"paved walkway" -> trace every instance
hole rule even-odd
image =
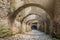
[[[22,35],[23,34],[18,34],[14,36],[10,37],[8,37],[1,39],[0,37],[0,40],[59,40],[57,39],[53,39],[48,35],[45,34],[45,33],[35,30],[30,31],[32,32],[26,32],[26,33]]]

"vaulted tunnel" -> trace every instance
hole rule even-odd
[[[20,40],[22,37],[22,40],[28,39],[26,40],[30,39],[29,40],[31,39],[32,40],[31,38],[34,38],[34,40],[36,39],[37,40],[59,40],[57,39],[56,38],[59,38],[59,39],[60,40],[60,13],[59,9],[60,11],[60,0],[37,0],[39,1],[35,0],[0,0],[0,40],[2,39],[3,40]],[[13,39],[12,37],[13,35]],[[53,36],[54,38],[52,38]],[[23,35],[20,35],[21,34]]]
[[[16,18],[20,11],[21,12],[24,9],[29,7],[36,7],[36,8],[39,8],[42,9],[42,10],[44,13],[34,13],[34,12],[33,13],[30,13],[23,17],[20,22],[21,22],[21,26],[20,29],[23,33],[27,31],[31,31],[34,27],[35,26],[35,28],[42,31],[51,34],[52,33],[52,30],[50,30],[52,26],[51,24],[51,21],[53,20],[52,18],[53,18],[53,16],[51,13],[48,9],[46,9],[39,4],[34,4],[34,3],[26,4],[18,8],[17,10],[16,10],[9,16],[9,19],[12,25],[13,25],[16,19]],[[35,20],[39,22],[36,22],[37,23],[37,25],[33,25],[33,23],[35,23],[35,21],[31,21],[31,20]],[[32,17],[31,17],[32,19],[29,19],[29,16],[31,16],[32,15]],[[35,15],[35,18],[33,18],[34,16],[33,15]],[[36,16],[36,15],[38,15]],[[39,16],[37,17],[37,16]],[[32,23],[32,22],[34,22]],[[31,27],[31,26],[33,26]],[[20,17],[20,16],[19,16]],[[31,21],[31,22],[30,21]],[[30,23],[29,22],[30,22]],[[28,24],[29,23],[29,24]],[[24,29],[24,30],[23,30]]]
[[[52,20],[53,16],[49,10],[44,8],[44,7],[39,4],[29,3],[31,4],[26,4],[20,7],[11,14],[10,14],[9,18],[11,22],[13,22],[20,11],[21,11],[26,8],[31,6],[35,6],[40,8],[44,10],[50,15],[50,16]],[[12,19],[12,17],[13,17],[13,18]]]

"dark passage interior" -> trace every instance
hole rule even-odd
[[[32,23],[31,28],[33,30],[37,30],[37,23]]]

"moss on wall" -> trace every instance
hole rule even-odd
[[[4,37],[10,35],[11,35],[11,30],[9,28],[4,25],[0,25],[0,37]]]

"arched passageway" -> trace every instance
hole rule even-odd
[[[10,14],[9,18],[11,22],[15,22],[14,21],[19,12],[26,8],[31,6],[35,6],[43,9],[44,10],[50,15],[50,16],[52,20],[53,16],[49,10],[44,8],[44,7],[39,4],[31,3],[30,4],[26,4],[20,7],[11,14]]]
[[[42,5],[38,3],[38,4],[35,4],[35,3],[25,4],[18,8],[18,9],[13,12],[10,15],[8,14],[9,17],[8,18],[7,21],[10,22],[11,26],[9,25],[14,32],[14,29],[16,29],[16,28],[19,29],[20,28],[20,30],[15,30],[17,33],[21,30],[22,32],[26,32],[27,30],[29,30],[29,27],[31,30],[34,30],[34,32],[33,32],[35,34],[35,32],[37,32],[37,36],[38,34],[40,35],[40,31],[47,32],[47,33],[50,33],[52,30],[51,28],[52,28],[52,25],[51,24],[52,24],[52,21],[54,17],[54,13],[50,13],[56,10],[54,10],[53,5],[50,5],[50,2],[48,2],[49,4],[46,3],[46,2],[43,1],[42,3],[45,3],[46,5],[44,5],[44,6],[46,6],[46,8],[45,7],[43,7],[43,5]],[[19,12],[21,12],[24,9],[29,7],[32,7],[32,9],[35,9],[33,7],[37,7],[37,8],[40,8],[43,9],[43,11],[45,11],[46,12],[46,14],[48,14],[48,16],[47,15],[45,15],[42,13],[43,15],[40,15],[42,11],[40,13],[38,12],[38,13],[30,13],[24,16],[22,19],[20,18],[21,20],[19,21],[19,23],[18,22],[16,24],[20,24],[21,23],[21,27],[20,26],[18,27],[18,26],[13,26],[13,25],[16,25],[14,24],[18,14],[19,14]],[[58,27],[54,27],[55,29],[53,29],[53,33],[55,33],[59,35],[59,33],[58,32],[59,32],[59,30]],[[4,0],[0,1],[3,2],[3,4],[5,4],[5,2],[3,2]],[[11,6],[9,5],[10,7],[6,8],[9,9],[12,5]],[[59,26],[59,23],[56,26]],[[17,5],[18,3],[16,4],[16,3],[13,3]],[[35,31],[39,29],[39,31]],[[9,3],[6,1],[6,3]],[[13,5],[13,7],[16,5]],[[5,16],[2,14],[2,16]],[[57,28],[57,31],[55,30]],[[11,1],[11,3],[13,2]],[[5,8],[4,6],[3,8]],[[52,8],[52,10],[50,8]],[[21,17],[21,15],[19,17]],[[56,17],[57,15],[55,15]],[[39,38],[41,37],[39,36]],[[16,0],[13,1],[16,1]],[[9,10],[9,11],[12,12]],[[44,36],[41,36],[44,37]],[[47,7],[47,6],[49,6]],[[36,11],[34,10],[34,11]],[[33,18],[31,19],[31,18]],[[3,20],[5,20],[3,19]],[[8,20],[8,19],[10,19]],[[31,32],[29,31],[29,32]],[[52,3],[51,4],[52,4]],[[6,5],[5,5],[6,6]],[[17,6],[16,6],[17,7]],[[49,7],[50,6],[50,7]],[[13,8],[14,9],[14,8]],[[40,11],[40,10],[39,10]],[[50,10],[50,11],[49,11]],[[21,13],[22,14],[22,13]],[[49,17],[48,17],[49,16]],[[15,28],[14,27],[15,27]],[[14,29],[13,28],[14,28]],[[10,30],[10,29],[9,29]],[[21,29],[22,29],[22,30]],[[56,32],[55,31],[56,31]],[[57,32],[58,31],[58,32]],[[57,32],[57,33],[56,32]],[[43,35],[44,35],[44,34]],[[47,37],[48,38],[48,37]]]
[[[27,15],[22,19],[21,23],[22,22],[26,19],[24,18],[26,18],[31,15],[35,15],[42,18],[42,19],[44,18],[40,15],[36,13],[31,13]],[[28,22],[27,20],[26,24]]]
[[[31,13],[25,16],[25,17],[23,18],[22,23],[25,23],[27,25],[31,24],[30,27],[33,26],[34,29],[34,26],[37,27],[37,25],[32,25],[32,24],[35,23],[34,20],[37,20],[38,22],[36,22],[38,24],[39,27],[37,29],[46,32],[46,33],[50,33],[50,25],[52,25],[50,24],[50,16],[49,15],[45,15],[47,17],[48,16],[48,18],[45,18],[43,16],[36,13]],[[33,15],[36,15],[36,18],[33,18],[34,16]],[[29,19],[31,17],[31,19]],[[48,21],[47,19],[49,19]],[[32,17],[31,16],[32,15]],[[49,21],[49,23],[48,22]],[[30,17],[29,16],[30,16]],[[36,18],[37,18],[37,19]],[[32,22],[33,22],[33,23]],[[29,26],[28,27],[29,27]]]
[[[52,21],[53,16],[51,13],[48,9],[46,9],[39,4],[34,4],[34,3],[26,4],[18,8],[17,10],[14,11],[9,17],[9,19],[12,25],[14,23],[15,19],[19,12],[28,7],[33,6],[43,9],[50,17]],[[27,16],[32,15],[33,13],[32,14],[29,14],[26,16],[21,20],[21,24],[23,25],[23,24],[25,24],[25,26],[27,26],[26,23],[23,23],[24,20]],[[42,26],[41,28],[43,30],[43,29],[46,29],[46,26],[47,24],[45,25],[45,28],[43,27],[44,26],[43,23],[41,24]],[[34,13],[34,15],[37,15],[40,16],[39,14],[36,14]],[[42,17],[45,20],[44,17]],[[51,23],[50,23],[51,26]],[[24,29],[26,30],[25,28]],[[43,15],[42,15],[43,16]],[[22,26],[21,26],[22,27]],[[50,27],[49,27],[50,28]],[[49,30],[50,30],[50,29]]]
[[[26,24],[24,25],[26,25],[28,26],[24,26],[27,27],[25,28],[29,30],[30,28],[31,30],[36,27],[37,28],[37,24],[35,25],[32,24],[37,23],[39,24],[38,20],[39,21],[41,20],[42,22],[42,20],[41,16],[37,14],[38,15],[31,13],[33,14],[29,14],[29,16],[26,16],[22,22],[22,25]],[[23,28],[25,27],[23,26],[21,27]],[[40,19],[38,19],[38,18],[39,18]],[[34,27],[34,26],[35,26],[35,27]]]

